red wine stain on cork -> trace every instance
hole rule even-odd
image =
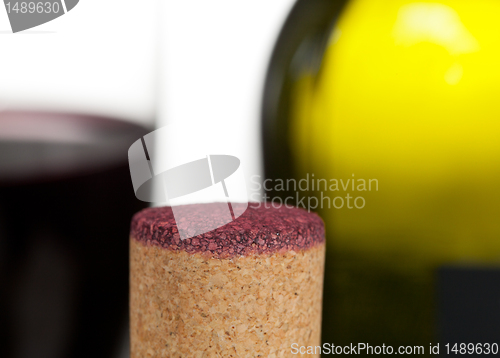
[[[275,208],[269,203],[250,203],[245,213],[235,220],[216,229],[181,241],[171,207],[165,207],[147,208],[134,215],[131,226],[131,236],[146,245],[153,245],[176,251],[181,250],[191,253],[198,253],[207,254],[214,257],[224,258],[254,254],[260,254],[264,255],[278,252],[282,252],[306,250],[325,241],[324,225],[322,220],[318,215],[299,208],[282,206]],[[191,220],[196,223],[197,232],[203,231],[203,226],[210,227],[207,222],[220,221],[227,209],[227,203],[185,205],[180,208],[188,213],[183,220]],[[201,218],[205,218],[201,221],[192,219]],[[243,204],[231,204],[235,207]],[[207,210],[211,215],[206,216]]]

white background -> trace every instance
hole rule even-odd
[[[82,0],[68,13],[50,22],[23,32],[12,34],[4,6],[0,4],[0,108],[26,108],[68,110],[78,112],[103,114],[143,122],[153,121],[155,111],[157,63],[156,59],[158,35],[156,17],[158,13],[156,0],[142,0],[138,2],[127,0]]]
[[[265,74],[272,50],[280,29],[294,0],[210,0],[82,0],[68,13],[48,23],[16,34],[12,34],[5,9],[0,7],[0,109],[37,109],[58,110],[105,115],[160,127],[170,123],[188,123],[196,131],[199,123],[210,123],[218,132],[216,136],[226,138],[227,152],[240,157],[247,178],[253,175],[262,175],[262,158],[260,136],[260,107]],[[181,160],[192,155],[188,150],[175,152],[158,149]]]

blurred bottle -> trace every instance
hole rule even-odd
[[[447,294],[441,290],[438,278],[442,267],[500,267],[500,103],[497,96],[500,91],[500,22],[500,2],[488,0],[469,1],[463,0],[416,1],[402,0],[299,1],[290,15],[275,49],[267,80],[263,116],[266,176],[271,179],[304,178],[327,179],[328,189],[312,190],[301,195],[333,199],[339,196],[364,197],[363,209],[335,208],[325,199],[317,210],[326,222],[328,246],[323,331],[323,341],[344,344],[363,342],[372,344],[413,345],[428,345],[445,336],[440,311]],[[332,192],[330,179],[355,180],[355,187]],[[479,302],[476,316],[487,315]],[[276,191],[269,196],[288,196],[288,192]],[[366,192],[359,186],[361,179],[366,181]],[[464,287],[453,287],[457,292],[468,291]],[[371,191],[367,183],[373,179]]]

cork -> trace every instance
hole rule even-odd
[[[275,208],[251,203],[245,213],[235,220],[217,229],[189,239],[180,240],[171,207],[145,209],[134,216],[131,227],[130,250],[130,309],[131,357],[292,357],[292,343],[301,346],[320,346],[324,259],[325,255],[324,224],[317,215],[298,208],[285,207]],[[205,213],[208,205],[216,220],[225,204],[202,204]],[[190,210],[196,212],[196,206],[189,206]],[[314,358],[320,355],[307,355]]]

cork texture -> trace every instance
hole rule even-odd
[[[318,215],[299,208],[282,206],[277,208],[256,203],[249,203],[247,209],[239,218],[218,228],[181,241],[172,208],[167,206],[144,209],[133,217],[131,225],[131,235],[137,240],[146,244],[157,245],[169,250],[181,250],[191,253],[202,252],[218,258],[228,258],[256,254],[269,254],[288,251],[299,251],[307,249],[325,241],[324,223]],[[191,222],[189,226],[198,228],[194,231],[204,232],[204,225],[220,222],[224,212],[228,210],[227,203],[210,203],[179,206],[175,208],[178,213],[182,213],[182,219]],[[234,208],[243,204],[232,204]]]
[[[253,254],[229,258],[219,258],[199,252],[191,253],[181,250],[172,250],[131,238],[130,243],[130,262],[131,266],[130,285],[131,358],[160,357],[296,357],[290,353],[292,342],[302,346],[320,346],[321,315],[325,248],[324,241],[297,251],[278,252],[263,254]],[[319,355],[307,355],[314,358]]]

